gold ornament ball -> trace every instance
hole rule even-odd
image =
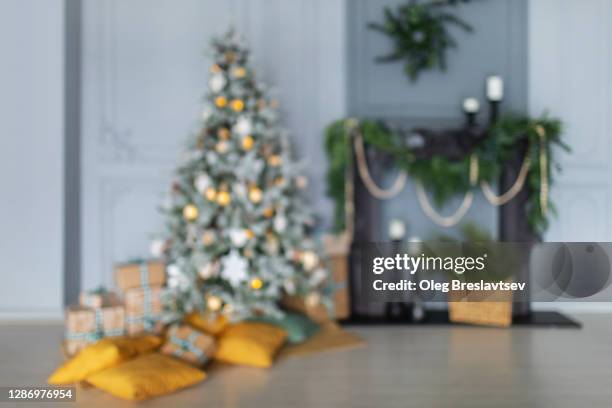
[[[212,187],[208,187],[205,191],[205,196],[209,201],[213,201],[215,200],[217,195],[217,191]]]
[[[280,166],[282,162],[282,158],[278,155],[274,154],[276,155],[271,155],[268,159],[268,164],[271,166],[275,167]]]
[[[192,204],[187,204],[183,209],[183,216],[187,221],[191,221],[195,220],[198,216],[199,212],[197,207],[196,206]]]
[[[231,101],[231,108],[236,112],[241,112],[244,108],[244,102],[240,99],[235,99]]]
[[[253,278],[250,282],[250,285],[252,289],[257,290],[262,288],[263,286],[263,282],[261,279],[257,278]]]
[[[263,197],[263,193],[261,189],[257,187],[254,187],[249,190],[249,197],[250,201],[256,204],[260,202],[262,202],[261,201]]]
[[[222,71],[221,67],[217,64],[213,64],[210,69],[211,73],[220,73]]]
[[[245,229],[245,235],[246,235],[248,239],[253,239],[255,237],[255,233],[250,229]]]
[[[274,209],[270,207],[268,207],[263,210],[263,214],[265,218],[271,218],[274,214]]]
[[[220,108],[224,108],[227,104],[227,99],[223,96],[219,96],[215,98],[215,105]]]
[[[229,129],[225,127],[220,127],[217,133],[217,134],[220,139],[225,140],[229,139],[230,135],[230,133]]]
[[[220,310],[222,306],[222,302],[220,298],[216,296],[210,295],[212,296],[208,296],[207,301],[207,308],[212,311],[216,311]]]
[[[226,206],[230,204],[231,202],[231,198],[230,194],[226,191],[220,191],[217,195],[217,203],[221,206]]]
[[[245,77],[247,72],[245,68],[243,67],[238,67],[234,69],[233,74],[236,78],[241,78]]]
[[[247,151],[252,149],[254,145],[254,140],[252,136],[248,135],[242,139],[242,146],[243,150]]]

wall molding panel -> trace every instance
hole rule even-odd
[[[612,120],[610,116],[612,109],[612,2],[605,0],[591,0],[578,2],[569,0],[534,0],[529,3],[529,30],[530,34],[529,65],[529,81],[530,85],[529,102],[531,115],[539,115],[548,109],[552,115],[562,118],[565,126],[564,137],[573,150],[569,155],[560,151],[555,152],[563,170],[558,183],[551,191],[552,199],[557,203],[559,215],[553,222],[546,238],[551,241],[612,241],[612,227],[609,211],[612,200],[612,169],[608,160],[612,153]]]

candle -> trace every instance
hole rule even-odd
[[[392,241],[398,241],[403,239],[405,235],[406,231],[405,225],[403,221],[399,219],[392,219],[389,224],[389,228],[388,232],[389,236]]]
[[[466,113],[476,113],[478,112],[480,107],[479,104],[478,100],[475,98],[465,98],[463,102],[463,108]]]
[[[420,238],[415,236],[409,238],[408,249],[409,255],[410,253],[413,257],[419,254],[422,250],[422,242]]]
[[[499,76],[495,75],[493,76],[489,76],[486,81],[486,88],[487,98],[491,101],[498,102],[503,99],[503,79]]]

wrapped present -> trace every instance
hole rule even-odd
[[[80,305],[84,307],[96,308],[100,308],[105,306],[109,306],[116,305],[120,303],[117,294],[102,287],[96,289],[80,293],[79,300]]]
[[[143,287],[126,290],[124,296],[126,312],[127,332],[131,335],[139,334],[145,332],[155,333],[159,334],[163,329],[163,324],[161,320],[162,308],[161,296],[163,289],[162,287]]]
[[[215,351],[215,343],[213,337],[198,331],[187,325],[174,325],[167,331],[167,341],[162,347],[161,352],[165,354],[174,356],[197,366],[205,364],[213,355]]]
[[[115,266],[115,278],[117,286],[124,290],[141,287],[148,286],[152,287],[157,286],[164,286],[166,281],[165,263],[158,261],[149,261],[140,260]]]
[[[339,320],[348,318],[350,314],[350,294],[348,285],[349,269],[349,261],[348,261],[350,246],[350,239],[347,234],[337,235],[328,235],[323,238],[325,248],[328,258],[328,269],[330,270],[334,288],[333,303],[333,310],[334,318]]]
[[[80,306],[71,306],[67,308],[65,320],[65,341],[64,346],[68,355],[72,355],[79,351],[86,346],[99,340],[104,337],[121,336],[125,334],[125,310],[123,306],[118,304],[97,308],[92,308]]]

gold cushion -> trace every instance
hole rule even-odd
[[[255,322],[243,322],[229,327],[224,331],[218,340],[217,349],[215,356],[216,359],[228,363],[253,366],[258,367],[270,367],[272,364],[277,353],[284,343],[287,337],[286,331],[276,326],[265,323]]]
[[[206,378],[206,374],[202,371],[171,357],[157,353],[149,353],[135,358],[122,364],[102,371],[87,377],[86,381],[98,388],[103,390],[117,397],[129,400],[140,400],[171,393],[175,391],[198,383]]]
[[[150,335],[131,338],[125,337],[117,337],[105,338],[83,349],[74,357],[67,361],[54,372],[48,379],[48,384],[61,385],[76,383],[83,380],[88,376],[94,373],[116,365],[139,354],[145,353],[153,350],[160,346],[162,341],[160,337]]]

